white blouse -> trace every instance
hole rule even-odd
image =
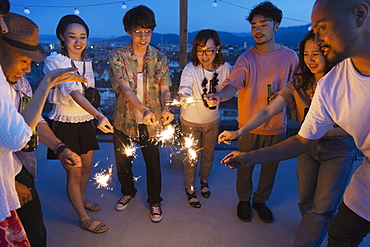
[[[49,118],[56,121],[71,123],[79,123],[88,121],[94,119],[94,117],[86,111],[77,103],[73,99],[70,95],[71,92],[78,90],[83,94],[83,88],[80,82],[73,81],[69,81],[60,84],[50,91],[49,96],[49,102],[53,104],[53,107],[49,114]],[[71,60],[69,57],[53,52],[45,59],[44,64],[44,72],[45,74],[55,69],[72,67]],[[83,69],[85,63],[85,73],[84,77],[88,80],[86,87],[94,87],[95,85],[94,73],[92,68],[92,64],[91,60],[85,60],[83,61],[73,61],[75,65],[78,69],[80,74],[83,75],[84,67]]]

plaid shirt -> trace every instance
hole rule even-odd
[[[125,97],[121,91],[120,85],[124,83],[129,86],[132,91],[137,95],[137,69],[138,65],[137,60],[133,53],[132,44],[116,49],[109,54],[110,67],[112,88],[115,90],[117,96],[115,106],[113,119],[115,128],[121,131],[132,138],[138,138],[139,136],[138,123],[135,109]],[[161,86],[172,86],[169,71],[169,67],[166,56],[155,48],[148,46],[147,52],[144,59],[143,73],[144,75],[143,85],[144,91],[144,100],[143,104],[151,110],[155,115],[155,119],[160,119],[162,111],[161,102]],[[149,137],[153,138],[159,129],[159,126],[148,126]]]

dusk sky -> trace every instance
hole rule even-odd
[[[103,0],[63,0],[59,1],[51,0],[10,0],[12,12],[24,15],[33,20],[40,27],[40,34],[55,34],[55,28],[60,18],[67,14],[73,14],[75,7],[79,9],[81,18],[85,20],[90,29],[90,37],[118,37],[126,34],[123,29],[122,18],[127,11],[133,7],[139,5],[146,5],[154,11],[156,17],[157,25],[155,32],[163,34],[168,33],[179,33],[179,18],[180,0],[131,0],[125,1]],[[250,9],[261,1],[255,0],[218,0],[216,8],[212,7],[213,0],[188,0],[188,31],[191,32],[207,28],[215,29],[217,31],[240,32],[250,32],[250,25],[244,18],[248,16]],[[291,26],[304,25],[310,23],[310,14],[315,0],[272,0],[271,2],[283,11],[283,19],[281,25],[282,27]],[[27,16],[23,11],[26,5],[31,13]],[[124,11],[121,6],[124,1],[128,8]],[[83,6],[85,5],[99,5],[97,6]]]

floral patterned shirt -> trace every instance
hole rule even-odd
[[[133,53],[132,44],[115,49],[109,55],[112,88],[115,90],[117,97],[115,102],[115,106],[113,119],[115,128],[121,131],[132,138],[138,138],[139,134],[137,117],[135,109],[125,97],[121,91],[120,85],[124,83],[129,86],[132,91],[137,95],[137,71],[138,63],[136,58]],[[163,53],[152,47],[148,46],[147,52],[144,58],[143,72],[144,76],[143,84],[144,96],[144,100],[143,104],[151,110],[155,115],[155,119],[161,119],[162,108],[161,103],[161,86],[172,86],[171,82],[167,58]],[[153,138],[159,129],[159,126],[148,126],[149,137]]]

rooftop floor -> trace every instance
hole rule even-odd
[[[180,166],[170,162],[169,157],[171,149],[167,147],[161,149],[162,174],[163,220],[157,224],[151,223],[146,194],[145,166],[140,150],[134,162],[133,170],[136,177],[142,176],[136,182],[138,193],[125,210],[119,212],[115,210],[115,204],[121,196],[119,183],[114,165],[111,186],[114,190],[97,189],[92,180],[88,185],[87,194],[88,200],[101,204],[101,211],[94,213],[89,213],[92,217],[102,221],[109,226],[109,230],[102,234],[93,234],[78,228],[78,218],[69,201],[65,191],[66,175],[59,161],[46,160],[46,147],[41,144],[36,153],[39,165],[37,187],[43,208],[44,218],[48,233],[48,246],[54,247],[101,246],[125,246],[130,247],[145,246],[177,247],[188,246],[221,247],[231,246],[236,247],[242,246],[257,247],[281,247],[292,246],[295,233],[301,218],[297,205],[298,201],[297,186],[295,170],[296,166],[296,159],[287,160],[280,163],[273,192],[267,204],[272,211],[276,219],[274,223],[268,224],[261,221],[255,211],[251,222],[246,223],[239,220],[236,215],[236,208],[238,201],[235,189],[236,170],[232,170],[220,164],[218,159],[215,160],[209,183],[212,194],[210,198],[206,199],[200,196],[200,187],[195,188],[202,206],[200,209],[191,208],[187,200],[183,185],[183,171]],[[96,152],[94,161],[100,164],[91,171],[95,173],[107,168],[114,163],[113,143],[100,143],[101,149]],[[222,159],[230,150],[216,150],[215,156]],[[370,246],[370,240],[368,236],[360,246]],[[256,185],[259,169],[255,169],[254,179]],[[356,161],[355,168],[360,165],[362,161]],[[327,246],[325,240],[322,246]]]

